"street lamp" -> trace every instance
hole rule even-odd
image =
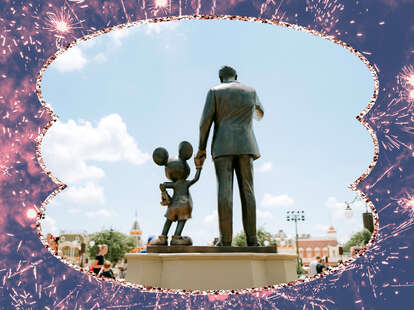
[[[346,207],[344,211],[345,215],[346,218],[351,219],[353,216],[353,211],[350,206],[349,203],[345,202],[346,203]]]
[[[289,223],[289,221],[294,221],[295,223],[296,241],[297,262],[297,266],[301,265],[300,264],[299,252],[298,241],[298,235],[297,222],[300,221],[305,221],[305,218],[304,211],[299,211],[295,210],[297,211],[287,211],[287,215],[286,219]]]

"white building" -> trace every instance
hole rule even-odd
[[[130,235],[134,237],[135,237],[136,241],[135,246],[130,252],[137,253],[141,252],[144,248],[142,240],[142,231],[139,224],[137,214],[137,212],[136,212],[134,221],[132,227],[130,231]]]
[[[81,259],[86,259],[86,254],[82,256],[82,247],[85,252],[89,239],[87,233],[67,232],[63,232],[59,235],[58,250],[58,254],[63,258],[72,261],[72,263],[79,264],[81,263]]]

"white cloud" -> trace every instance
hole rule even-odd
[[[257,209],[257,217],[258,219],[269,220],[273,218],[273,216],[271,212],[267,211],[263,211],[259,209]]]
[[[68,209],[68,213],[71,214],[77,214],[81,213],[82,210],[77,208],[70,208],[72,209]]]
[[[105,202],[104,195],[104,191],[102,187],[92,182],[89,182],[84,185],[78,186],[70,186],[62,192],[62,199],[67,199],[75,203],[82,204],[102,204]]]
[[[79,44],[82,48],[86,48],[86,49],[90,48],[95,47],[96,43],[95,37],[90,39],[89,39],[85,41],[83,41],[80,43]]]
[[[329,208],[330,209],[334,219],[346,219],[345,215],[345,211],[346,206],[345,202],[340,202],[334,197],[329,197],[325,203],[325,206]]]
[[[86,212],[86,216],[91,217],[101,217],[99,216],[108,217],[116,216],[118,215],[115,211],[111,211],[106,209],[99,209],[101,210]]]
[[[58,197],[67,203],[84,204],[105,204],[104,189],[97,182],[105,176],[104,170],[94,165],[90,165],[87,161],[114,162],[125,160],[134,165],[138,165],[143,163],[151,157],[149,155],[139,150],[132,136],[128,134],[126,126],[118,114],[111,114],[101,119],[96,127],[86,121],[79,121],[57,122],[51,127],[44,138],[42,145],[42,155],[47,168],[59,179],[69,186]],[[67,211],[71,214],[80,213],[79,209],[73,208]]]
[[[125,28],[121,29],[115,30],[109,33],[109,35],[113,44],[117,47],[121,47],[122,45],[122,40],[126,37],[130,35],[132,31],[131,30],[130,28]]]
[[[101,52],[102,53],[98,53],[94,58],[94,61],[101,64],[106,62],[107,60],[107,58],[105,54]]]
[[[54,65],[57,70],[61,72],[68,72],[73,71],[80,70],[86,65],[88,61],[87,60],[83,54],[82,49],[77,46],[73,46],[75,47],[70,48],[61,55],[56,58],[52,65]]]
[[[293,205],[294,201],[292,198],[285,194],[281,195],[273,195],[269,193],[265,193],[264,197],[261,204],[266,207],[283,207]]]
[[[256,169],[259,172],[268,172],[272,170],[272,163],[270,162],[264,162],[260,167]]]
[[[84,181],[91,180],[97,180],[104,177],[105,173],[102,169],[92,165],[88,165],[80,157],[73,154],[75,156],[70,158],[69,154],[65,155],[60,155],[56,152],[47,155],[46,147],[43,155],[47,164],[47,168],[58,178],[65,183],[71,183]]]
[[[204,223],[207,224],[211,224],[218,223],[218,214],[217,210],[216,210],[211,213],[212,214],[207,215],[204,219]]]
[[[50,128],[46,135],[42,144],[42,154],[48,169],[63,182],[77,182],[87,180],[96,180],[102,178],[105,174],[102,169],[92,165],[88,165],[87,161],[115,162],[125,160],[135,165],[141,164],[150,158],[149,154],[140,151],[135,142],[133,137],[128,134],[126,125],[118,114],[111,114],[101,119],[96,127],[93,127],[91,123],[86,121],[81,121],[77,122],[70,120],[66,123],[58,121]]]
[[[58,233],[58,228],[56,224],[56,220],[53,218],[47,215],[46,215],[44,220],[42,220],[41,226],[42,230],[42,234],[46,236],[49,233],[53,235],[57,235]]]

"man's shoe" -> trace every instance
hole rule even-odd
[[[219,240],[219,242],[215,245],[218,246],[231,246],[231,241],[227,242],[225,242],[221,240]]]
[[[187,236],[183,236],[173,235],[171,240],[170,245],[180,245],[191,246],[192,244],[192,240],[191,238]]]
[[[246,238],[247,242],[247,245],[250,246],[260,246],[257,240],[257,239],[256,235],[255,237],[248,237]]]

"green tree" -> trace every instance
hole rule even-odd
[[[356,233],[352,235],[349,241],[345,244],[343,248],[344,252],[349,252],[351,247],[354,246],[363,246],[367,244],[371,237],[371,233],[369,230],[365,229],[364,230]]]
[[[306,272],[303,268],[303,266],[300,261],[299,265],[297,262],[296,267],[297,275],[306,274]]]
[[[277,243],[273,235],[270,233],[264,230],[265,229],[261,227],[257,229],[257,234],[258,242],[260,246],[264,246],[264,242],[268,240],[270,245],[276,245]],[[232,245],[235,246],[247,246],[246,237],[244,231],[242,231],[234,236],[233,238]]]
[[[113,263],[114,265],[123,258],[125,254],[131,250],[135,245],[135,238],[124,234],[120,232],[111,230],[106,230],[96,233],[91,236],[91,241],[95,241],[93,246],[88,245],[88,249],[87,250],[90,258],[93,260],[99,251],[98,245],[102,244],[106,244],[108,247],[108,252],[105,256],[105,258]]]

